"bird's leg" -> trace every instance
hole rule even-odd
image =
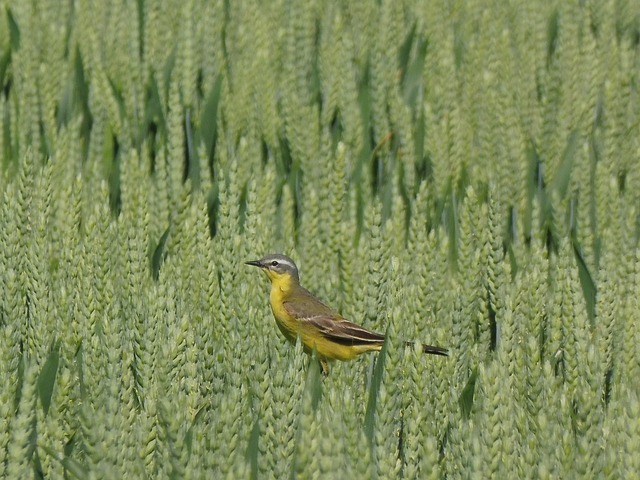
[[[321,369],[323,376],[323,377],[327,377],[329,373],[329,371],[328,362],[324,359],[319,359]]]

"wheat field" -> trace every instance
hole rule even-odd
[[[640,471],[640,247],[640,3],[628,0],[580,1],[259,1],[0,0],[0,385],[0,478],[16,479],[225,478],[370,478],[385,479],[532,478],[631,478]],[[389,334],[383,351],[334,365],[324,380],[315,360],[281,338],[268,307],[268,281],[244,263],[271,252],[287,253],[299,264],[302,284],[355,323]],[[449,347],[448,358],[421,355],[419,342]]]

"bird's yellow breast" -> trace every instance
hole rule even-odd
[[[299,328],[297,320],[290,315],[284,307],[284,300],[293,287],[292,279],[288,276],[284,275],[277,276],[271,272],[267,273],[271,281],[270,303],[273,314],[279,329],[288,340],[295,343]]]

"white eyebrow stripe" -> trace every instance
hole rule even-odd
[[[292,268],[292,269],[296,269],[297,268],[295,265],[295,264],[288,260],[284,259],[280,259],[276,261],[278,261],[282,264],[284,264]]]

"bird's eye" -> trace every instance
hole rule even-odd
[[[278,262],[275,260],[271,262],[271,265],[275,267],[276,266],[278,266]]]

